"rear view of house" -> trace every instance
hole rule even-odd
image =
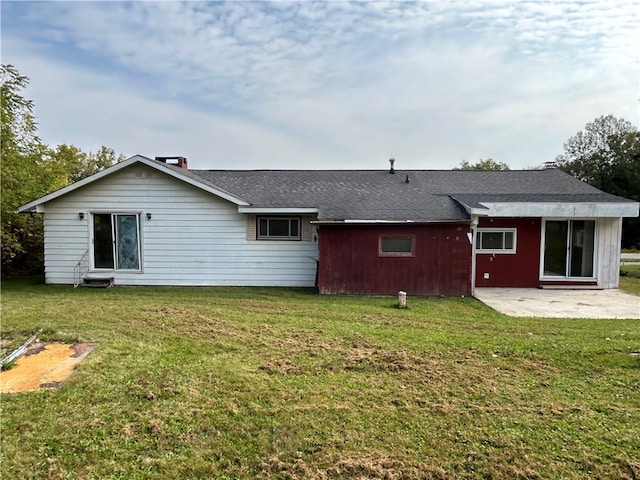
[[[162,285],[315,286],[325,294],[393,294],[400,290],[416,295],[470,295],[476,286],[525,287],[576,285],[617,288],[622,216],[638,216],[638,202],[606,194],[558,170],[498,171],[381,170],[189,170],[184,157],[159,157],[152,159],[137,155],[99,173],[21,207],[19,211],[43,213],[45,228],[45,271],[47,284],[70,284],[106,279],[118,285]]]

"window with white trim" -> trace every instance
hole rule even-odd
[[[262,240],[301,240],[301,222],[300,217],[286,217],[275,216],[271,217],[257,217],[257,239]]]
[[[379,236],[379,256],[414,256],[415,237],[411,235],[405,236],[392,235],[390,236]]]
[[[516,254],[516,246],[517,234],[516,229],[500,229],[478,228],[476,234],[476,253],[489,253],[512,254]]]

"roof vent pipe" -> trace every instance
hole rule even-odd
[[[389,159],[390,167],[389,173],[391,174],[395,174],[394,166],[395,160],[394,158],[391,158]]]
[[[405,183],[407,184],[410,183],[409,176],[410,175],[406,175]]]

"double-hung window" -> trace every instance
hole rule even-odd
[[[260,240],[301,240],[301,224],[300,217],[280,217],[275,216],[271,217],[257,217],[257,238]]]
[[[92,213],[92,252],[93,268],[98,269],[121,270],[137,271],[141,270],[140,259],[140,222],[139,215],[134,213]]]
[[[476,252],[481,253],[489,253],[512,254],[516,253],[516,229],[488,229],[478,228],[476,235]]]

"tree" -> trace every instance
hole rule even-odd
[[[49,153],[47,161],[57,172],[57,188],[76,182],[96,173],[124,160],[124,155],[117,155],[113,149],[104,146],[96,153],[90,152],[86,153],[77,147],[71,145],[61,144]]]
[[[2,65],[0,70],[1,118],[0,168],[1,182],[0,221],[2,275],[37,273],[43,270],[43,228],[41,215],[16,214],[17,207],[104,169],[125,158],[121,155],[116,155],[114,150],[103,146],[97,153],[86,153],[71,145],[59,145],[54,151],[43,144],[37,135],[37,123],[33,114],[33,101],[23,98],[22,91],[28,84],[28,78],[19,74],[13,65]]]
[[[3,274],[11,273],[20,265],[25,272],[32,273],[32,266],[43,263],[41,250],[36,247],[42,243],[42,220],[40,216],[20,215],[15,212],[20,205],[45,193],[49,185],[47,172],[41,168],[40,161],[46,148],[37,136],[37,126],[33,112],[33,102],[22,97],[21,92],[28,84],[28,78],[23,76],[11,65],[2,65],[0,70],[1,80],[0,90],[1,100],[1,135],[0,154],[2,161],[0,165],[1,181],[1,228],[0,233],[2,244],[1,250]],[[29,250],[38,252],[35,257],[27,258],[25,254]]]
[[[569,139],[564,146],[564,152],[556,157],[556,163],[560,169],[608,193],[640,201],[640,131],[630,122],[612,115],[599,117],[587,124],[584,129]],[[640,247],[640,222],[638,218],[624,218],[623,223],[623,248]]]
[[[472,164],[465,160],[466,161],[461,162],[461,166],[458,168],[454,168],[454,170],[492,170],[496,171],[503,170],[509,170],[510,168],[508,164],[501,162],[497,162],[490,158],[485,159],[481,159],[474,164]]]

